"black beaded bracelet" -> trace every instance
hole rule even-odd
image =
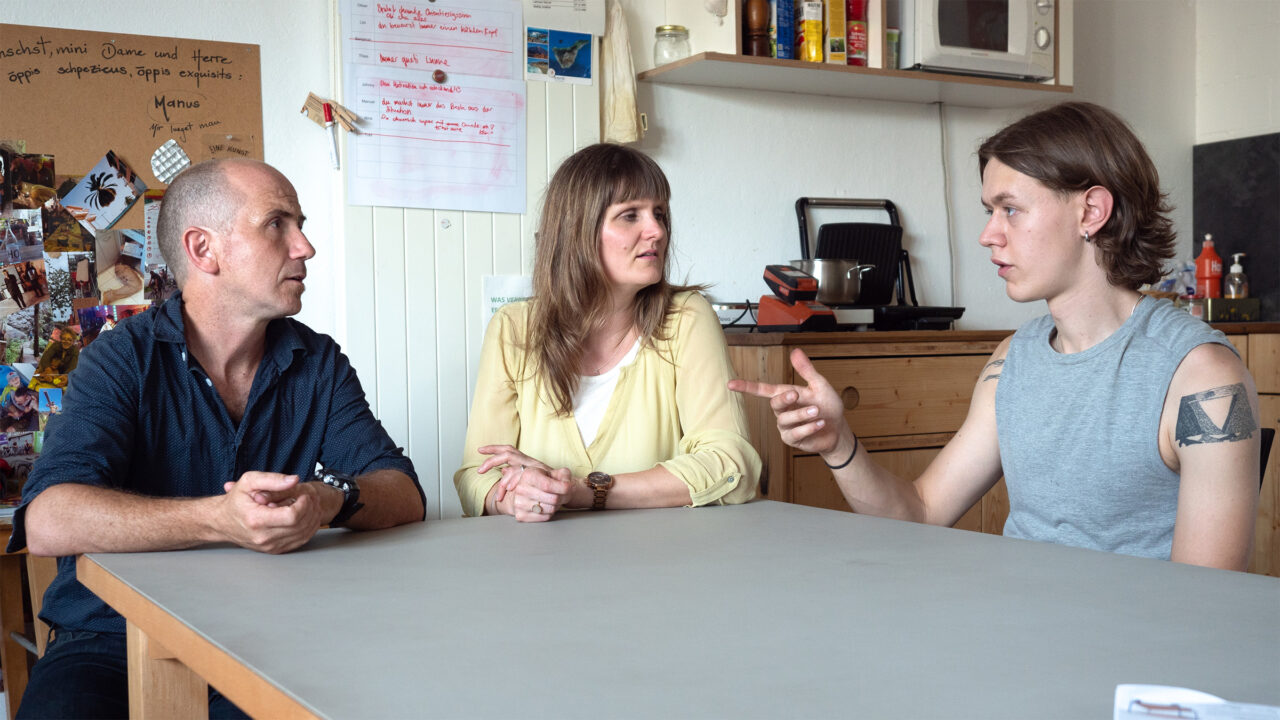
[[[850,464],[856,455],[860,446],[857,436],[855,434],[854,439],[854,446],[853,451],[848,459],[839,465],[832,465],[828,463],[827,464],[824,458],[824,462],[831,470],[840,469]]]

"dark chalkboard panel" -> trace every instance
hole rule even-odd
[[[1249,279],[1251,296],[1260,298],[1262,320],[1280,320],[1280,133],[1195,145],[1193,153],[1194,203],[1194,252],[1198,255],[1205,232],[1213,235],[1217,252],[1224,261],[1224,274],[1229,267],[1232,253],[1242,252],[1248,254],[1242,263]]]
[[[150,189],[164,188],[151,171],[150,156],[168,139],[175,139],[194,162],[215,157],[263,157],[261,91],[259,49],[257,45],[0,24],[0,139],[25,140],[27,152],[53,154],[59,175],[83,175],[110,149],[135,169]],[[141,201],[115,227],[143,228]]]

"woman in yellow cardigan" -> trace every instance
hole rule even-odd
[[[510,514],[520,521],[545,521],[567,508],[614,509],[740,503],[755,497],[761,462],[748,437],[742,402],[725,388],[733,373],[717,317],[696,287],[674,286],[666,278],[669,261],[669,184],[658,165],[645,154],[619,145],[597,144],[579,151],[562,164],[547,187],[538,235],[534,272],[534,299],[502,307],[489,324],[484,341],[462,465],[453,478],[466,515]]]

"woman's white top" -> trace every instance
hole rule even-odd
[[[613,368],[597,376],[580,376],[577,390],[573,398],[573,413],[585,447],[590,447],[595,437],[619,378],[622,369],[634,362],[640,347],[640,341],[638,337],[632,347]]]

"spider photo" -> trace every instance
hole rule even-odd
[[[104,172],[90,175],[90,180],[88,201],[90,205],[100,209],[107,207],[115,200],[116,194],[115,184],[111,182],[113,178],[111,174]]]

